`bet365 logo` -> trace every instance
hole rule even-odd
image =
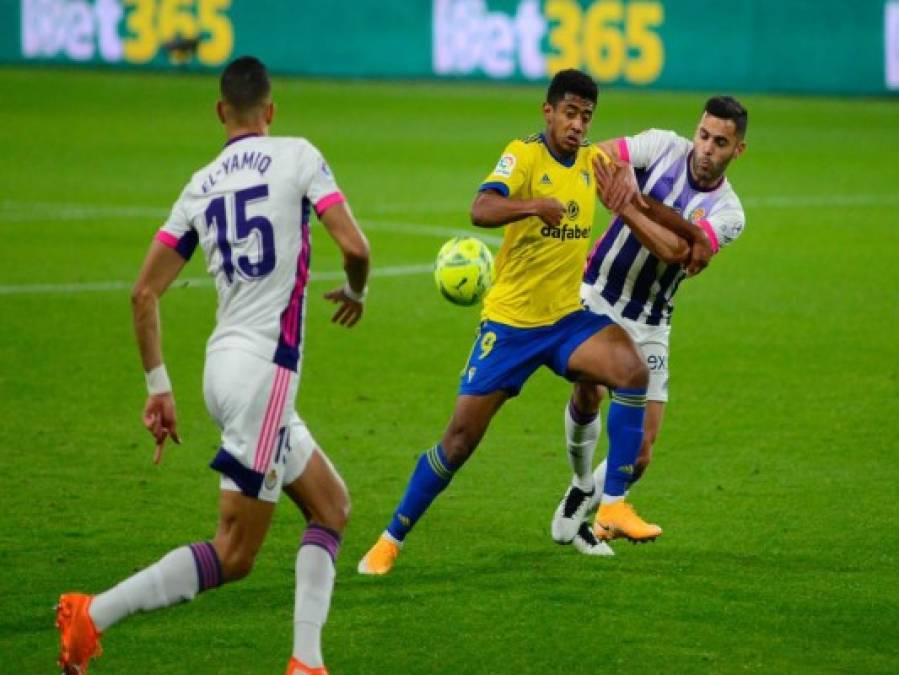
[[[432,66],[437,75],[466,75],[481,72],[490,78],[511,78],[517,73],[529,80],[544,78],[566,68],[583,68],[600,82],[624,81],[636,85],[652,83],[661,75],[665,58],[664,44],[659,32],[665,17],[663,3],[658,0],[591,0],[585,3],[572,0],[519,0],[508,13],[488,6],[504,4],[506,9],[514,3],[482,0],[433,0],[433,31]]]
[[[65,59],[81,62],[98,60],[111,63],[125,62],[142,65],[164,54],[170,62],[181,63],[195,59],[204,66],[216,66],[227,60],[232,54],[234,42],[233,26],[228,14],[232,0],[21,0],[21,40],[23,57],[30,59]]]

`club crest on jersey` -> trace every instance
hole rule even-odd
[[[572,220],[576,220],[579,214],[579,206],[577,202],[571,199],[566,206],[566,216]]]
[[[704,218],[706,214],[703,208],[700,207],[695,209],[690,213],[689,219],[693,224],[697,223]]]
[[[511,177],[516,162],[516,158],[512,153],[508,153],[501,156],[494,170],[494,175],[506,177]]]
[[[265,475],[265,485],[267,489],[271,490],[276,486],[277,482],[277,471],[273,468]]]

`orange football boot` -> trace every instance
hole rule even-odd
[[[56,607],[56,626],[60,633],[60,654],[58,662],[65,675],[87,675],[90,659],[101,656],[102,650],[99,640],[101,636],[88,612],[93,596],[78,593],[62,594]]]
[[[594,532],[598,538],[607,540],[622,537],[634,542],[652,541],[662,534],[662,528],[655,524],[648,523],[636,514],[632,505],[622,500],[613,503],[601,504],[597,512],[594,527]]]
[[[307,666],[294,656],[289,661],[285,675],[328,675],[328,672],[324,666],[315,668]]]
[[[374,545],[359,562],[357,570],[360,574],[373,575],[382,575],[386,574],[391,570],[400,551],[400,545],[385,534],[382,534]]]

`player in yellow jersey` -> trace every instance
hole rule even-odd
[[[489,228],[507,226],[496,263],[496,279],[485,300],[480,330],[463,373],[455,409],[441,441],[420,457],[399,506],[385,532],[358,564],[360,574],[385,574],[392,568],[406,535],[475,449],[496,412],[508,398],[516,396],[529,376],[543,364],[568,380],[604,384],[614,393],[607,424],[611,445],[635,460],[640,448],[648,369],[628,335],[609,318],[581,308],[579,290],[594,215],[596,190],[593,162],[597,157],[610,161],[602,151],[585,140],[597,101],[597,87],[591,78],[578,70],[564,70],[552,78],[542,110],[546,125],[543,133],[509,143],[492,172],[486,177],[470,210],[474,225]],[[561,543],[573,543],[582,553],[611,556],[611,549],[595,537],[584,517],[592,489],[592,475],[589,490],[568,491],[562,505],[568,516],[554,538]],[[624,203],[637,193],[636,183],[622,170],[619,185]]]

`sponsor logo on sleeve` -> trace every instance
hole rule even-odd
[[[494,175],[505,177],[507,178],[511,176],[516,163],[516,157],[510,153],[506,153],[500,158],[493,172]]]

